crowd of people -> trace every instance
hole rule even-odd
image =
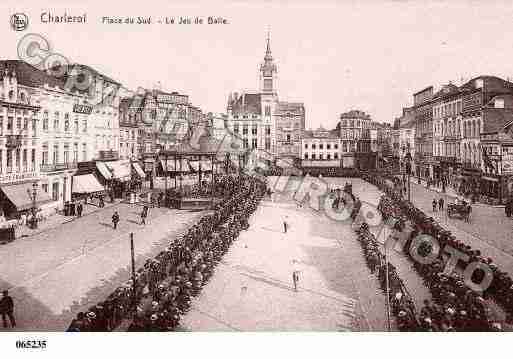
[[[138,269],[135,275],[135,284],[132,278],[119,287],[103,301],[90,308],[85,312],[79,312],[67,331],[112,331],[125,320],[131,320],[128,331],[172,331],[178,326],[180,318],[190,308],[191,298],[199,293],[213,273],[215,267],[231,244],[238,236],[241,231],[249,228],[248,220],[266,191],[266,184],[257,178],[246,176],[233,176],[227,175],[217,179],[215,191],[225,199],[212,212],[204,216],[179,239],[175,240],[154,258],[146,261],[143,267]]]
[[[396,221],[394,230],[398,233],[404,231],[407,223],[413,227],[403,248],[404,252],[412,260],[415,269],[431,292],[434,303],[427,302],[420,312],[419,321],[421,327],[431,331],[492,331],[501,330],[501,324],[489,318],[486,302],[484,298],[491,297],[504,308],[509,317],[506,321],[510,321],[513,307],[513,283],[508,274],[499,270],[491,258],[484,258],[479,250],[474,250],[442,227],[433,219],[407,201],[403,200],[400,194],[388,184],[385,177],[373,173],[362,177],[367,181],[375,185],[386,194],[381,198],[378,209],[386,220],[392,216]],[[419,234],[427,234],[436,239],[441,248],[449,246],[469,256],[469,262],[480,261],[487,264],[493,271],[494,276],[491,286],[482,293],[475,292],[466,285],[462,277],[454,273],[449,276],[444,273],[444,261],[441,250],[437,260],[430,264],[423,264],[416,261],[409,255],[412,241]],[[482,278],[484,271],[476,271],[477,275],[475,282],[479,283]],[[419,248],[428,255],[432,248]],[[465,264],[460,261],[459,266]]]
[[[392,264],[386,261],[384,256],[379,249],[379,245],[375,237],[369,230],[367,223],[363,222],[356,230],[358,239],[362,247],[366,261],[371,273],[376,274],[379,280],[381,288],[387,294],[387,282],[386,284],[387,275],[386,271],[388,270],[388,291],[391,314],[395,316],[397,320],[397,326],[400,331],[418,331],[420,328],[417,318],[414,304],[395,268]]]

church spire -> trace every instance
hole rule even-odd
[[[266,54],[264,58],[265,61],[272,61],[272,56],[270,46],[270,30],[267,31],[266,46]]]

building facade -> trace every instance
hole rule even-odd
[[[240,139],[244,151],[255,149],[269,154],[277,161],[281,161],[281,167],[292,166],[301,159],[301,139],[305,126],[305,109],[303,103],[278,101],[278,70],[271,53],[269,36],[268,38],[264,60],[261,64],[259,70],[260,88],[258,92],[234,92],[230,94],[228,99],[226,124],[231,133]]]

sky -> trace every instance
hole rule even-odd
[[[450,81],[457,84],[482,74],[513,78],[513,2],[437,1],[337,1],[333,0],[193,2],[167,1],[140,1],[133,5],[125,1],[78,1],[48,0],[43,2],[20,0],[3,0],[0,7],[1,59],[16,59],[18,41],[28,32],[40,34],[50,42],[52,51],[63,55],[71,61],[87,64],[117,80],[130,90],[139,87],[154,88],[160,81],[162,89],[188,94],[193,104],[208,112],[225,112],[229,92],[244,90],[258,91],[258,67],[264,58],[266,31],[270,28],[272,53],[278,66],[278,93],[280,100],[304,102],[307,128],[334,127],[340,114],[352,109],[364,110],[376,121],[391,122],[401,114],[402,107],[411,105],[413,93],[431,85],[437,88]],[[101,24],[103,16],[124,18],[128,16],[151,16],[154,22],[165,17],[222,17],[228,20],[228,25],[167,25],[154,23],[150,25]],[[87,13],[88,24],[41,24],[40,17],[42,12],[77,15]],[[24,33],[10,30],[9,19],[12,14],[21,12],[29,16],[29,27]]]

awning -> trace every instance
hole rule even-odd
[[[129,166],[129,162],[125,161],[113,161],[111,162],[106,162],[105,164],[112,174],[112,177],[119,180],[126,181],[124,180],[129,180],[131,174]]]
[[[96,166],[99,171],[106,180],[112,179],[112,174],[108,168],[106,166],[104,162],[96,162]]]
[[[137,162],[132,162],[132,166],[140,178],[141,177],[143,180],[146,176],[146,174],[145,173]]]
[[[85,175],[73,176],[72,193],[92,193],[104,191],[104,187],[101,185],[93,174],[87,174]]]
[[[18,211],[26,210],[32,208],[33,202],[29,195],[28,191],[33,192],[33,182],[11,185],[2,186],[1,189],[7,197],[16,207]],[[39,187],[36,191],[36,206],[40,204],[53,201],[49,194],[44,191]]]

